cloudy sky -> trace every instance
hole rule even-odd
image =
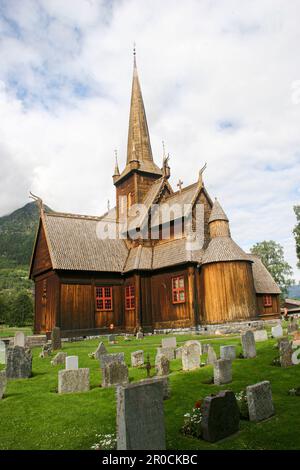
[[[106,210],[108,198],[114,204],[114,189],[111,178],[114,162],[114,148],[118,150],[121,170],[125,163],[132,70],[132,45],[136,40],[138,65],[155,160],[161,164],[163,139],[171,156],[172,183],[175,187],[180,177],[186,186],[195,181],[200,167],[206,162],[205,183],[212,197],[218,196],[230,219],[233,238],[246,250],[257,241],[272,238],[284,246],[286,257],[294,269],[295,278],[299,280],[292,229],[295,224],[293,205],[300,202],[300,30],[299,26],[300,0],[181,0],[0,0],[0,215],[6,214],[28,202],[28,194],[30,190],[42,197],[46,204],[55,210],[99,215]]]

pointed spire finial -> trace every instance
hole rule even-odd
[[[136,68],[136,43],[134,40],[133,47],[133,52],[134,64],[134,68]]]
[[[203,174],[207,166],[207,163],[205,163],[203,167],[200,169],[199,174],[199,180],[198,180],[201,185],[203,185]]]
[[[120,175],[120,173],[118,163],[118,158],[117,151],[115,148],[114,152],[115,156],[115,167],[113,177],[114,182]]]

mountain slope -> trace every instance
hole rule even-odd
[[[6,216],[0,217],[0,267],[4,268],[8,268],[16,266],[24,265],[28,266],[31,256],[35,235],[39,219],[39,210],[35,202],[32,202],[27,204],[23,207]],[[51,212],[51,208],[45,207],[46,210]]]

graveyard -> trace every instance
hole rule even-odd
[[[222,356],[218,366],[230,362],[230,383],[219,385],[219,369],[210,364],[206,365],[207,354],[201,354],[201,365],[192,363],[190,369],[185,366],[187,359],[183,357],[169,360],[169,381],[170,395],[163,403],[167,449],[300,449],[300,436],[297,431],[300,427],[300,397],[288,395],[289,390],[300,387],[300,364],[287,367],[278,367],[272,363],[278,355],[278,350],[274,347],[277,342],[273,337],[264,341],[256,342],[256,357],[240,358],[242,351],[242,342],[239,336],[210,337],[176,334],[177,347],[183,346],[187,341],[194,347],[195,340],[211,345],[218,357]],[[116,386],[101,386],[103,373],[98,360],[91,356],[101,340],[108,354],[124,354],[125,363],[128,367],[126,379],[132,385],[147,377],[147,359],[149,359],[148,372],[151,378],[156,375],[155,364],[157,349],[161,347],[162,339],[171,336],[151,335],[139,340],[132,336],[126,341],[124,336],[117,336],[115,344],[109,344],[107,336],[93,339],[61,343],[61,349],[41,358],[41,347],[32,347],[32,377],[23,379],[8,380],[7,387],[0,402],[1,429],[0,434],[0,449],[72,449],[89,450],[99,441],[99,435],[116,435]],[[196,402],[219,392],[229,390],[237,394],[247,387],[263,381],[270,381],[275,412],[270,418],[257,423],[247,420],[240,420],[239,430],[230,436],[217,442],[211,442],[186,435],[181,431],[186,413],[190,413]],[[77,356],[80,370],[89,370],[89,389],[76,393],[58,393],[58,376],[65,372],[77,372],[72,370],[63,371],[65,356]],[[51,362],[58,352],[64,353],[52,366]],[[235,345],[236,358],[231,362],[227,355],[232,355],[233,350]],[[215,384],[211,383],[215,372]],[[2,363],[0,370],[5,369]]]

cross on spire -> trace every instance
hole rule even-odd
[[[179,187],[179,192],[183,191],[182,190],[182,188],[183,182],[180,178],[177,184],[178,189]]]

